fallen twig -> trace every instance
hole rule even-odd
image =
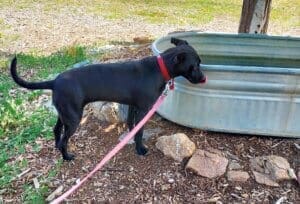
[[[54,191],[46,198],[46,202],[47,200],[48,202],[53,200],[56,196],[61,194],[63,190],[63,186],[62,185],[60,186]]]
[[[16,176],[19,178],[20,178],[24,175],[28,173],[31,169],[32,168],[29,168],[27,169],[18,175]]]
[[[281,141],[277,143],[272,146],[271,147],[271,148],[275,148],[276,147],[284,141]]]
[[[243,198],[237,195],[238,194],[231,193],[231,196],[238,199],[243,199]]]
[[[276,204],[280,204],[286,200],[287,198],[288,197],[284,196],[280,198],[274,203]]]
[[[299,150],[300,150],[300,145],[296,143],[294,143],[295,147]]]
[[[39,189],[40,185],[37,178],[35,178],[37,177],[33,178],[34,187],[37,189]]]

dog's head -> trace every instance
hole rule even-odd
[[[171,38],[171,43],[172,43],[177,46],[174,48],[172,48],[168,51],[171,51],[172,55],[170,55],[172,62],[173,66],[172,71],[176,76],[182,76],[184,77],[192,83],[196,84],[197,83],[204,83],[206,80],[206,78],[202,71],[201,72],[200,66],[201,60],[194,48],[189,45],[187,41],[175,38]]]

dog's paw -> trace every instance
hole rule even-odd
[[[63,155],[63,159],[66,161],[69,161],[74,160],[75,156],[76,155],[72,154],[68,153],[69,154]]]
[[[147,154],[148,150],[146,147],[143,147],[136,149],[138,155],[143,155],[143,156]]]

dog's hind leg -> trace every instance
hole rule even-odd
[[[82,110],[78,109],[76,111],[73,109],[69,107],[67,108],[65,108],[63,112],[60,113],[60,117],[62,124],[63,122],[64,129],[64,133],[62,137],[60,139],[58,143],[58,149],[61,151],[63,159],[66,160],[70,160],[74,159],[74,155],[73,154],[69,154],[67,150],[67,147],[69,139],[75,132],[80,122],[82,114]]]
[[[63,124],[60,119],[59,116],[53,130],[55,137],[55,147],[58,147],[58,144],[60,140],[63,126]]]
[[[73,160],[75,155],[68,153],[67,148],[69,138],[74,134],[77,128],[77,125],[73,124],[74,125],[64,125],[64,134],[60,141],[58,145],[58,147],[62,154],[64,160]]]

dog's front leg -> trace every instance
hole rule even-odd
[[[135,145],[136,151],[138,155],[145,155],[148,151],[148,149],[144,146],[142,141],[143,135],[143,128],[145,127],[142,127],[136,134],[134,139],[135,141]],[[135,108],[135,110],[133,110],[134,116],[133,118],[132,118],[134,122],[134,126],[143,119],[147,112],[147,110],[139,109]]]
[[[135,136],[134,140],[135,140],[136,147],[135,148],[138,155],[147,155],[145,154],[149,151],[148,150],[144,145],[142,141],[143,133],[143,126],[137,133]]]
[[[136,119],[136,114],[137,108],[134,107],[136,106],[129,105],[127,117],[127,125],[130,132],[133,128],[134,128]]]

